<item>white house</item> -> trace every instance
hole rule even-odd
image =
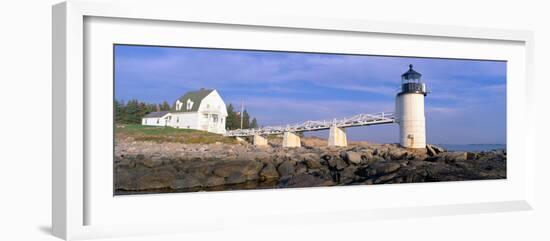
[[[152,112],[148,114],[142,118],[142,125],[155,126],[166,126],[167,124],[167,119],[171,112],[167,111],[160,111],[158,112]]]
[[[153,112],[143,118],[142,123],[144,125],[161,125],[161,123],[166,123],[163,125],[179,128],[202,130],[214,133],[224,134],[226,130],[225,127],[227,112],[225,103],[217,91],[213,89],[199,89],[201,90],[188,92],[177,100],[174,104],[173,110],[165,114],[161,112]]]

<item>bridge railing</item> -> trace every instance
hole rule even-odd
[[[381,113],[367,114],[359,114],[351,117],[329,120],[323,120],[315,121],[309,120],[304,122],[284,125],[271,126],[267,126],[255,129],[240,129],[227,131],[225,135],[228,136],[247,136],[258,135],[281,134],[284,132],[301,132],[328,129],[332,126],[343,128],[348,127],[369,125],[378,124],[391,123],[395,121],[395,117],[393,112],[379,112]]]

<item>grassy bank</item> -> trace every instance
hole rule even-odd
[[[169,127],[146,126],[135,124],[117,124],[115,128],[115,135],[116,139],[123,139],[130,138],[136,141],[151,141],[159,143],[170,142],[192,144],[210,144],[215,143],[236,144],[237,142],[234,138],[226,137],[222,135],[197,130],[185,129],[180,129]]]

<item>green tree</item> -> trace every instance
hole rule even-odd
[[[162,104],[160,109],[162,110],[160,111],[169,111],[171,108],[168,102],[166,101],[165,100]]]
[[[256,118],[253,118],[250,124],[250,128],[256,129],[257,127],[258,129],[258,124]]]
[[[114,111],[114,119],[115,123],[124,123],[125,113],[124,114],[125,108],[123,99],[122,101],[114,100],[114,107],[113,105]]]
[[[244,110],[243,112],[242,123],[242,127],[243,129],[247,129],[250,128],[250,117],[247,111],[248,110]]]
[[[227,106],[227,111],[228,115],[226,118],[226,129],[231,130],[237,129],[240,127],[240,123],[236,111],[235,113],[234,108],[232,104],[229,104],[229,106]]]
[[[135,123],[140,123],[141,119],[140,119],[142,114],[139,103],[136,99],[132,99],[126,104],[125,113],[125,117],[123,118],[123,122],[128,124]]]

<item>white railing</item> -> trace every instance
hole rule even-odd
[[[268,126],[255,129],[240,129],[227,131],[225,136],[247,136],[260,135],[281,134],[285,132],[299,132],[314,131],[328,129],[332,126],[343,128],[349,127],[370,125],[391,123],[395,122],[394,112],[380,112],[382,113],[368,114],[361,114],[346,118],[329,120],[311,121],[307,121],[300,123],[276,126]]]

